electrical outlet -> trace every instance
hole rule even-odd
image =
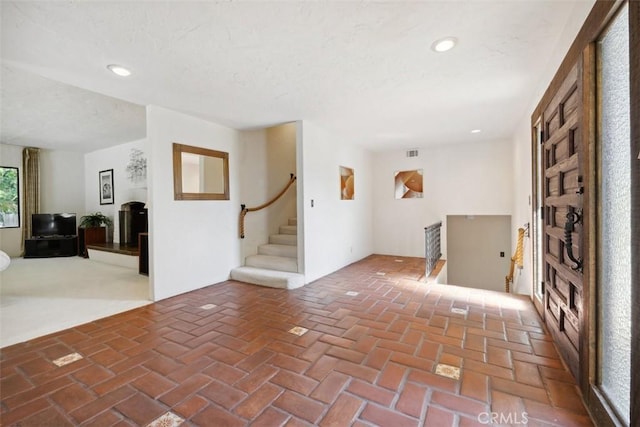
[[[500,257],[503,258],[505,257],[505,252],[501,251],[500,253]]]

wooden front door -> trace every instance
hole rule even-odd
[[[544,316],[546,325],[552,334],[565,361],[579,382],[581,369],[580,350],[587,335],[583,320],[584,299],[582,267],[579,262],[583,260],[582,217],[583,189],[581,167],[582,143],[582,72],[579,61],[572,69],[550,102],[543,111],[542,166],[543,178],[543,234]],[[570,258],[571,252],[573,257],[578,263]]]

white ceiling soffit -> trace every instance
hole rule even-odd
[[[142,2],[54,2],[2,1],[2,57],[46,77],[142,105],[159,105],[200,116],[230,127],[245,129],[302,119],[310,120],[373,149],[405,148],[446,143],[510,137],[518,120],[525,116],[548,61],[568,21],[583,22],[594,1],[513,1],[369,2]],[[435,53],[430,47],[434,40],[447,36],[458,37],[458,47],[446,53]],[[112,62],[126,66],[134,73],[128,78],[117,78],[104,67]],[[470,129],[482,128],[480,135],[470,135]]]
[[[0,141],[7,144],[73,151],[87,152],[144,138],[146,134],[146,109],[141,106],[55,81],[3,64],[1,71],[1,82],[2,92],[0,101],[2,121],[0,129]]]

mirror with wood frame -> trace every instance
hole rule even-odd
[[[174,200],[229,200],[229,180],[228,153],[204,148],[173,143],[173,166],[174,188]]]

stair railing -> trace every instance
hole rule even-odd
[[[525,235],[528,235],[529,225],[527,222],[524,227],[518,228],[518,236],[515,253],[511,258],[509,274],[505,278],[505,292],[510,294],[510,287],[513,282],[515,271],[515,266],[517,265],[519,269],[523,269],[523,252],[524,250],[523,243]]]
[[[286,193],[289,188],[293,185],[297,178],[294,174],[290,174],[290,179],[284,188],[273,198],[269,201],[263,204],[256,207],[251,208],[247,208],[245,204],[241,204],[241,209],[239,222],[240,224],[239,228],[240,230],[240,238],[244,239],[245,235],[244,224],[244,220],[247,213],[257,211],[266,208],[274,203]]]
[[[442,221],[425,227],[425,251],[426,265],[425,276],[428,277],[433,270],[441,256],[441,231]]]

